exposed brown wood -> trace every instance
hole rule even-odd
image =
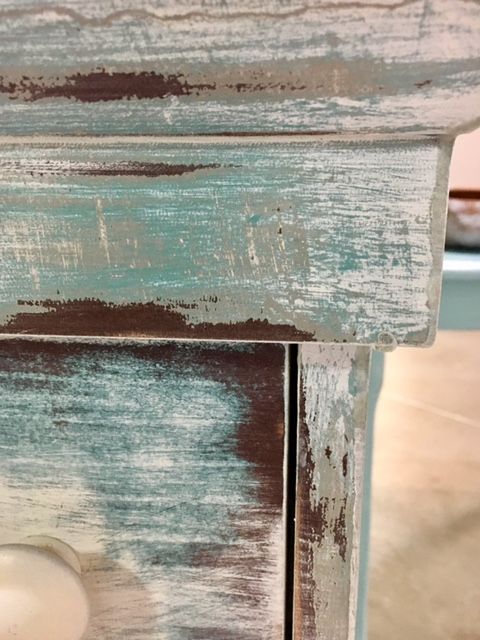
[[[55,301],[51,300],[34,302],[18,301],[19,308],[26,308],[12,317],[0,328],[0,333],[94,336],[154,337],[164,338],[191,339],[257,340],[274,342],[289,341],[305,341],[314,340],[313,332],[301,331],[292,326],[284,324],[274,325],[267,320],[251,319],[243,322],[190,324],[183,314],[171,304],[167,305],[152,302],[117,304],[91,299],[85,300]],[[193,308],[193,304],[183,306],[185,310]]]

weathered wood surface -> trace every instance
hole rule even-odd
[[[80,554],[84,577],[92,605],[92,621],[86,640],[227,640],[283,640],[285,564],[284,467],[285,412],[284,407],[284,349],[277,345],[99,345],[10,341],[0,345],[0,544],[33,534],[54,535],[73,545]]]
[[[0,0],[0,133],[161,134],[300,131],[335,132],[385,131],[446,132],[479,119],[480,85],[480,2],[474,0],[105,0]]]
[[[319,345],[301,345],[299,360],[299,422],[295,554],[295,585],[294,640],[354,640],[356,607],[358,584],[358,559],[359,533],[369,360],[370,353],[367,348],[344,345],[323,346]]]
[[[433,339],[438,301],[450,145],[427,139],[364,142],[307,140],[295,143],[278,138],[270,142],[164,141],[153,144],[106,143],[17,145],[4,143],[0,151],[0,327],[1,333],[154,336],[180,338],[379,343],[387,341],[420,345]]]

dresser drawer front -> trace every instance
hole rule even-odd
[[[4,342],[0,350],[0,508],[2,516],[0,543],[8,543],[33,534],[56,536],[74,546],[79,553],[92,608],[92,620],[87,640],[130,638],[141,640],[281,639],[283,635],[285,569],[284,462],[285,415],[284,404],[285,348],[274,345],[110,345]]]
[[[35,146],[5,145],[0,152],[0,329],[1,333],[144,336],[178,338],[381,343],[383,334],[400,343],[426,343],[432,339],[438,301],[439,272],[432,275],[434,265],[439,263],[443,238],[445,190],[437,188],[437,175],[443,175],[448,151],[433,141],[348,142],[278,141],[268,143],[215,141],[151,144],[41,145]]]

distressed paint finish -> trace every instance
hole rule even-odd
[[[379,141],[323,141],[316,138],[294,142],[280,137],[270,141],[160,141],[155,144],[115,142],[22,145],[5,143],[0,150],[0,315],[1,333],[36,334],[142,336],[206,339],[351,342],[424,344],[433,340],[438,302],[439,270],[443,241],[449,144],[427,139]]]
[[[155,134],[274,132],[341,132],[390,131],[441,133],[477,119],[480,96],[480,3],[476,0],[180,0],[0,0],[0,131],[4,133]]]
[[[140,640],[282,640],[285,560],[284,479],[284,377],[285,349],[279,345],[237,345],[147,344],[97,345],[76,343],[7,341],[0,346],[0,510],[2,517],[0,544],[32,534],[54,535],[73,545],[80,554],[84,578],[92,604],[92,622],[86,640],[118,640],[125,637]]]
[[[367,348],[348,345],[301,345],[299,359],[299,416],[295,559],[295,581],[294,638],[298,640],[353,640],[355,636],[355,622],[357,593],[360,504],[362,484],[368,374],[370,352]]]

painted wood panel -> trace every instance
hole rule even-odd
[[[480,4],[475,0],[124,0],[0,0],[0,132],[13,134],[64,133],[93,134],[184,134],[188,133],[413,131],[427,133],[449,132],[461,125],[473,126],[480,116]]]
[[[80,554],[85,583],[92,603],[92,621],[86,640],[214,640],[281,640],[283,636],[285,564],[284,471],[285,405],[285,349],[279,345],[97,344],[8,341],[0,345],[0,543],[6,543],[34,533],[57,536],[74,546]]]
[[[0,327],[1,333],[123,336],[216,339],[422,344],[433,340],[438,303],[450,145],[427,139],[380,141],[323,141],[317,138],[294,142],[280,137],[270,141],[165,141],[136,144],[103,141],[72,145],[72,141],[33,145],[3,144],[0,151]]]
[[[299,640],[354,640],[358,579],[358,559],[360,511],[361,504],[369,359],[370,353],[367,348],[344,345],[323,346],[319,345],[301,345],[299,359],[299,418],[295,558],[295,584],[294,639]]]

